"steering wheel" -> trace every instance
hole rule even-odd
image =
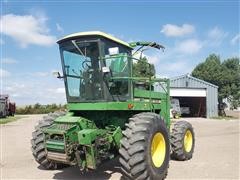
[[[86,60],[82,62],[82,67],[85,71],[86,70],[90,69],[91,66],[87,63],[91,63],[91,61],[87,60]]]

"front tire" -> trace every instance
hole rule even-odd
[[[173,159],[182,161],[191,159],[193,155],[195,143],[195,136],[194,131],[192,126],[189,122],[185,121],[179,121],[175,123],[171,134],[171,145],[172,151],[171,158]]]
[[[55,119],[58,117],[65,115],[65,112],[54,112],[56,113],[51,113],[46,116],[44,116],[42,120],[39,121],[37,126],[35,126],[35,130],[32,134],[31,145],[32,153],[34,157],[35,160],[45,169],[56,169],[61,167],[61,164],[56,163],[51,161],[47,159],[47,154],[45,150],[44,141],[44,135],[42,131],[44,127],[45,128],[46,128],[52,125]]]
[[[120,142],[121,142],[121,148],[119,149],[120,157],[119,161],[121,165],[124,176],[130,179],[138,180],[147,179],[163,179],[167,176],[167,172],[169,164],[170,154],[170,144],[169,140],[168,131],[164,122],[157,114],[151,113],[141,113],[136,115],[129,119],[129,123],[126,124],[126,129],[123,133],[123,137]]]

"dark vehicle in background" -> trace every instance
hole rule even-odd
[[[8,95],[0,95],[0,118],[5,118],[7,116],[14,116],[16,110],[16,106],[14,102],[10,102],[9,97]]]

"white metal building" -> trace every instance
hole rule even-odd
[[[202,80],[193,77],[188,74],[177,77],[171,78],[170,83],[170,97],[179,99],[180,105],[180,106],[185,107],[190,107],[191,112],[189,116],[196,117],[214,117],[218,116],[218,86],[212,84]]]

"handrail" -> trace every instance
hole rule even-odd
[[[112,55],[105,57],[99,57],[99,60],[103,60],[115,58],[123,57],[130,58],[135,60],[140,61],[140,59],[132,57],[133,56],[129,56],[124,54],[120,54],[116,55]]]
[[[141,81],[156,82],[166,82],[169,80],[165,78],[155,78],[151,79],[153,78],[149,79],[151,78],[139,77],[133,77],[127,76],[125,77],[112,77],[109,79],[114,79],[112,80],[117,79],[123,79],[136,80],[140,81],[143,80]]]
[[[158,82],[165,92],[166,95],[169,95],[169,79],[165,78],[158,78],[148,77],[150,78],[142,77],[132,77],[132,73],[131,76],[120,77],[112,77],[109,79],[113,80],[120,79],[131,80],[132,82],[141,81],[139,82],[143,81],[149,83],[150,87],[149,94],[149,105],[152,104],[152,89],[151,85],[155,83],[156,82]],[[118,54],[116,55],[112,55],[105,57],[100,57],[99,60],[106,60],[111,59],[124,57],[130,59],[134,60],[141,61],[141,60],[125,54]],[[166,90],[160,82],[163,82],[167,84]],[[131,64],[133,65],[133,60]],[[151,109],[154,111],[154,110],[152,107]]]

